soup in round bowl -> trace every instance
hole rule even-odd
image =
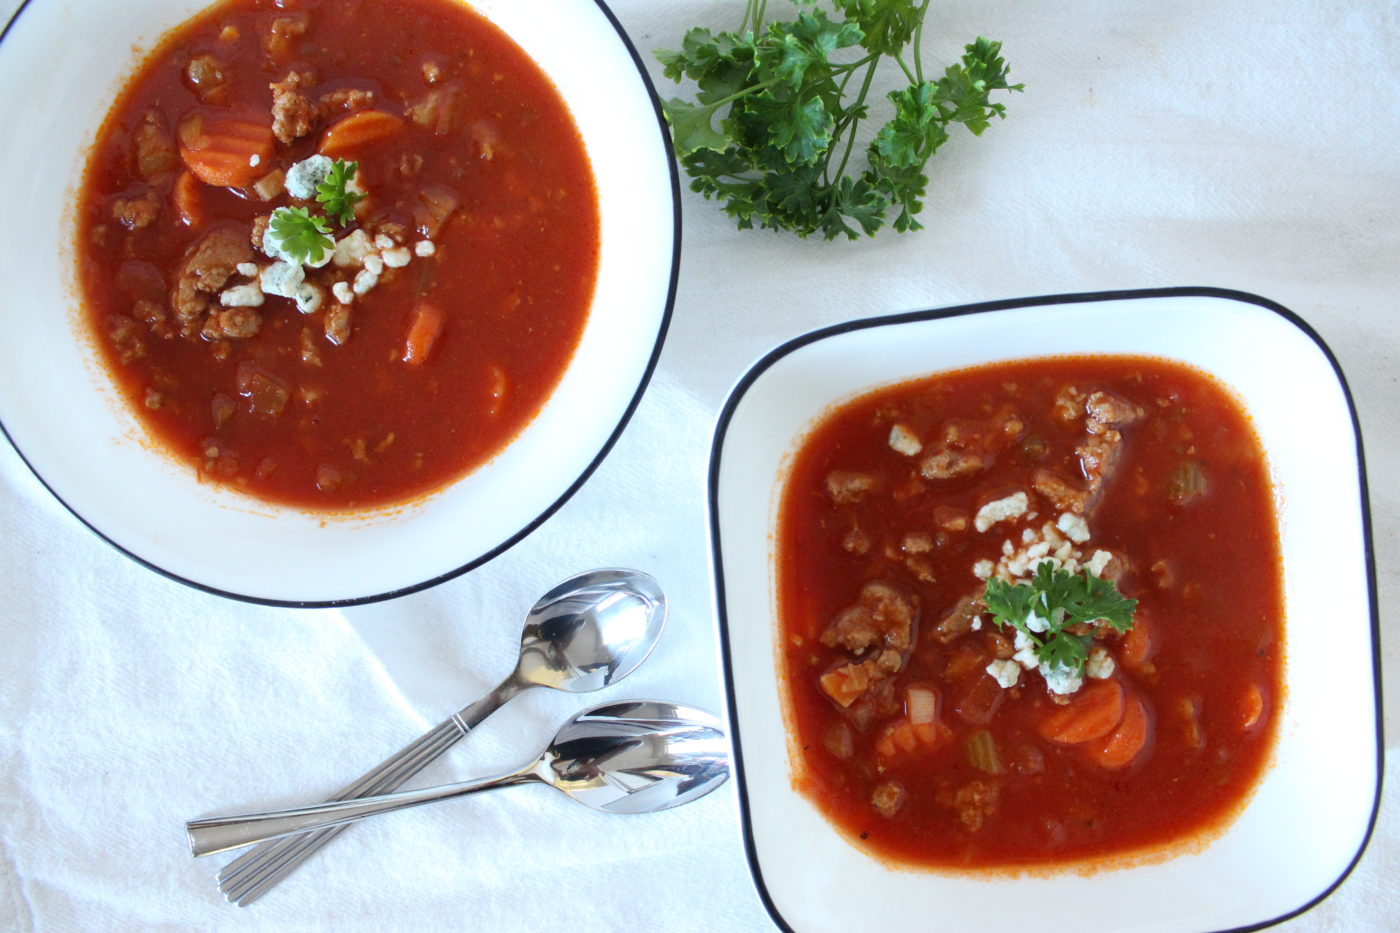
[[[224,2],[211,7],[175,0],[145,0],[68,17],[62,4],[29,0],[0,42],[0,75],[33,91],[2,103],[19,142],[4,152],[6,200],[28,210],[34,223],[5,230],[2,255],[16,285],[1,314],[13,334],[0,367],[0,424],[41,481],[90,528],[147,566],[202,588],[253,600],[300,605],[372,600],[429,585],[487,561],[535,528],[587,478],[621,431],[654,367],[675,291],[676,179],[655,97],[631,47],[601,3],[402,0],[386,4]]]

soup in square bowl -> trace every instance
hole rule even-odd
[[[1237,810],[1255,783],[1271,748],[1283,657],[1281,564],[1267,462],[1246,416],[1223,386],[1191,367],[1149,358],[1095,357],[998,363],[886,388],[834,409],[802,444],[786,486],[778,540],[782,641],[790,717],[800,744],[797,784],[858,846],[885,858],[942,868],[1021,867],[1103,859],[1211,834]]]

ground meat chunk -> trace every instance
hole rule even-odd
[[[957,812],[960,821],[969,832],[975,832],[981,829],[988,818],[997,811],[999,796],[999,786],[980,780],[973,780],[959,789],[953,797],[953,807]]]
[[[135,135],[135,153],[137,170],[141,177],[148,180],[175,170],[181,164],[173,139],[158,111],[151,109],[146,115]]]
[[[1088,484],[1085,505],[1074,511],[1083,511],[1098,492],[1111,471],[1124,438],[1117,428],[1131,423],[1144,415],[1140,407],[1116,394],[1104,391],[1095,391],[1087,396],[1083,402],[1085,437],[1076,447],[1082,473]]]
[[[165,321],[167,317],[165,309],[158,303],[149,299],[138,299],[133,306],[132,313],[133,318],[148,324],[153,324]]]
[[[935,444],[925,446],[925,455],[918,465],[924,479],[940,481],[951,480],[974,475],[990,467],[998,453],[1024,432],[1024,422],[1014,408],[1004,406],[986,421],[974,421],[955,419],[944,424],[939,441]]]
[[[907,797],[907,793],[904,787],[900,782],[891,780],[883,782],[874,789],[871,799],[871,804],[880,815],[886,818],[893,818],[902,807]]]
[[[229,339],[245,339],[254,336],[259,332],[262,322],[262,315],[256,308],[246,307],[236,307],[210,312],[200,334],[206,340]]]
[[[918,616],[919,606],[917,596],[893,584],[877,580],[865,584],[857,600],[839,612],[822,633],[821,642],[829,647],[839,646],[853,653],[858,653],[872,647],[890,648],[901,652],[906,650],[913,644],[913,628]]]
[[[379,221],[374,226],[374,231],[375,236],[383,235],[388,237],[396,243],[401,244],[407,243],[411,237],[412,231],[407,225],[392,221]]]
[[[272,114],[273,119],[272,128],[275,137],[285,145],[311,133],[317,116],[317,108],[301,90],[313,82],[309,75],[291,70],[283,80],[269,85],[273,93]]]
[[[284,58],[292,51],[296,40],[305,35],[310,25],[309,15],[304,13],[297,13],[277,17],[273,20],[269,33],[264,39],[263,46],[269,56],[278,59]]]
[[[415,123],[431,131],[436,135],[446,135],[455,129],[465,101],[464,89],[460,82],[452,81],[433,88],[423,98],[406,109],[406,115]]]
[[[1089,434],[1075,449],[1080,462],[1081,471],[1089,482],[1091,491],[1096,491],[1110,471],[1121,445],[1122,435],[1118,430],[1108,429],[1098,433]]]
[[[1135,421],[1143,415],[1143,410],[1135,404],[1113,393],[1105,391],[1095,391],[1088,396],[1084,404],[1087,415],[1086,430],[1092,434],[1101,433],[1106,429],[1122,427]]]
[[[838,505],[852,504],[860,501],[862,497],[874,487],[874,479],[869,474],[838,470],[830,472],[826,479],[827,490],[833,502]]]
[[[988,466],[988,460],[976,453],[941,449],[925,457],[920,464],[920,472],[923,477],[930,480],[947,480],[976,474]]]
[[[1077,486],[1067,479],[1051,470],[1039,467],[1032,474],[1032,485],[1036,492],[1048,499],[1058,511],[1082,514],[1086,511],[1090,497],[1090,492]]]
[[[112,217],[129,230],[141,229],[148,226],[158,218],[162,204],[162,198],[154,189],[147,187],[130,197],[120,197],[113,202]]]
[[[985,610],[985,605],[980,597],[974,594],[963,597],[949,609],[934,627],[932,638],[942,644],[948,644],[972,630],[972,624]]]
[[[120,361],[124,364],[145,356],[146,347],[138,326],[134,320],[126,315],[112,314],[105,319],[104,323],[107,334],[117,351]]]
[[[235,272],[238,264],[253,261],[253,252],[243,228],[235,225],[227,225],[214,228],[186,249],[171,291],[170,304],[183,335],[189,337],[199,332],[201,319],[208,308],[209,296],[220,291]]]
[[[250,238],[251,245],[256,249],[260,251],[262,249],[263,239],[270,224],[271,218],[271,214],[257,216],[253,219]]]
[[[863,556],[870,550],[871,542],[869,536],[862,530],[858,528],[853,528],[843,537],[842,544],[843,550],[856,556]]]
[[[351,333],[351,310],[349,306],[338,303],[332,303],[326,312],[324,318],[324,332],[327,339],[333,344],[339,346],[347,342]]]
[[[1057,393],[1053,401],[1051,412],[1052,416],[1057,422],[1066,427],[1073,427],[1084,414],[1086,395],[1074,385],[1064,385]]]
[[[349,113],[371,108],[375,102],[374,91],[354,88],[340,88],[321,95],[317,102],[317,111],[324,119],[340,113]]]

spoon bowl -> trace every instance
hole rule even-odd
[[[634,701],[596,706],[577,715],[560,729],[538,765],[549,772],[540,778],[588,807],[610,813],[644,813],[683,805],[710,792],[727,778],[728,745],[717,718],[699,709],[657,701]]]
[[[185,824],[192,854],[198,857],[285,836],[322,830],[380,814],[523,783],[547,783],[595,810],[612,813],[642,813],[667,809],[697,800],[722,784],[728,778],[728,743],[716,717],[696,709],[658,701],[635,701],[597,705],[574,716],[560,728],[552,742],[535,760],[517,770],[493,778],[257,814],[196,820]]]
[[[653,577],[631,570],[603,569],[587,572],[565,580],[542,595],[530,611],[523,630],[515,680],[523,686],[543,686],[571,693],[592,692],[627,676],[647,658],[656,643],[667,616],[665,597]]]

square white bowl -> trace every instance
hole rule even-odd
[[[667,128],[639,56],[602,0],[476,0],[468,5],[511,37],[553,82],[574,119],[595,176],[600,222],[599,265],[589,317],[572,360],[538,415],[489,462],[426,499],[346,517],[269,504],[196,479],[195,470],[158,449],[116,390],[79,310],[72,208],[91,144],[115,94],[148,50],[166,33],[209,4],[208,0],[133,0],[75,5],[67,0],[27,0],[0,37],[0,117],[10,134],[0,153],[0,199],[20,221],[0,227],[0,275],[7,285],[0,320],[0,428],[41,481],[72,513],[108,542],[152,569],[210,592],[276,605],[341,605],[402,595],[468,571],[504,551],[542,523],[585,481],[613,444],[633,411],[655,365],[673,306],[679,253],[679,184]]]
[[[770,352],[739,381],[720,416],[711,458],[710,493],[712,559],[744,839],[759,894],[780,928],[798,931],[979,931],[1196,933],[1263,927],[1303,911],[1330,893],[1360,857],[1374,822],[1380,779],[1378,628],[1368,510],[1356,415],[1340,370],[1322,340],[1290,311],[1256,296],[1210,289],[1169,289],[1034,298],[852,321],[800,337]],[[1214,375],[1241,398],[1264,447],[1274,483],[1285,586],[1285,695],[1272,762],[1239,818],[1205,850],[1153,864],[1082,874],[972,877],[890,867],[856,850],[792,784],[777,645],[776,524],[786,469],[804,437],[830,407],[878,388],[933,373],[1004,360],[1083,354],[1140,354],[1184,362]]]

